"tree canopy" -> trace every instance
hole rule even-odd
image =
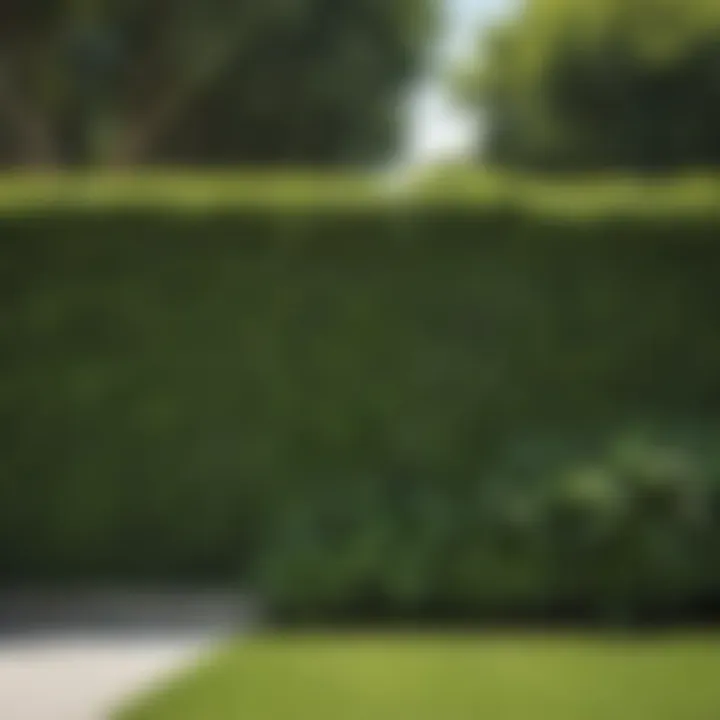
[[[528,0],[520,13],[481,38],[481,49],[470,67],[463,70],[458,85],[462,100],[483,109],[487,119],[485,151],[489,162],[507,166],[546,169],[663,171],[683,167],[708,167],[720,165],[720,4],[713,0]]]
[[[421,68],[435,24],[429,0],[135,0],[3,0],[0,19],[0,161],[19,163],[158,163],[333,164],[343,162],[370,162],[391,154],[398,138],[398,108],[405,86]]]

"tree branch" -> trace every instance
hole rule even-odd
[[[243,38],[238,35],[238,21],[235,19],[220,23],[209,32],[204,48],[205,52],[188,52],[195,60],[185,71],[181,70],[175,81],[158,93],[149,108],[139,117],[127,122],[126,128],[111,155],[111,163],[118,165],[132,165],[141,162],[155,143],[192,104],[203,89],[207,88],[235,57],[243,43],[243,39],[252,36],[252,28],[244,27]],[[202,62],[197,58],[204,58]]]
[[[9,78],[9,74],[6,63],[0,61],[0,113],[14,133],[19,147],[20,163],[24,165],[45,166],[56,166],[57,160],[51,130],[48,123],[24,101],[16,92]]]

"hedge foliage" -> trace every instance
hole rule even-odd
[[[552,188],[537,181],[504,179],[480,188],[441,186],[391,193],[361,179],[309,181],[146,178],[9,179],[0,181],[0,424],[0,573],[5,582],[49,580],[258,581],[276,608],[290,618],[366,613],[651,612],[719,603],[720,594],[720,469],[714,441],[720,414],[720,283],[720,184],[694,180],[648,186],[619,181]]]

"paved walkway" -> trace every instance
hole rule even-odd
[[[18,638],[0,639],[0,719],[5,720],[104,720],[112,716],[112,711],[129,698],[150,688],[199,658],[201,654],[211,649],[212,638],[191,636],[137,636],[113,634],[108,635],[73,632],[51,637]]]
[[[126,597],[114,594],[97,598],[40,598],[26,597],[0,598],[0,720],[108,720],[119,706],[195,663],[225,637],[247,623],[238,623],[236,608],[224,598],[186,598],[176,595]]]

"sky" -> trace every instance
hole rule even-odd
[[[459,108],[448,95],[440,77],[431,77],[424,80],[412,97],[406,151],[407,162],[412,165],[420,165],[438,160],[465,155],[472,151],[479,136],[479,120],[470,113]],[[472,53],[480,30],[505,16],[513,8],[513,0],[437,0],[444,2],[445,28],[437,52],[435,76],[439,76],[448,68]]]

